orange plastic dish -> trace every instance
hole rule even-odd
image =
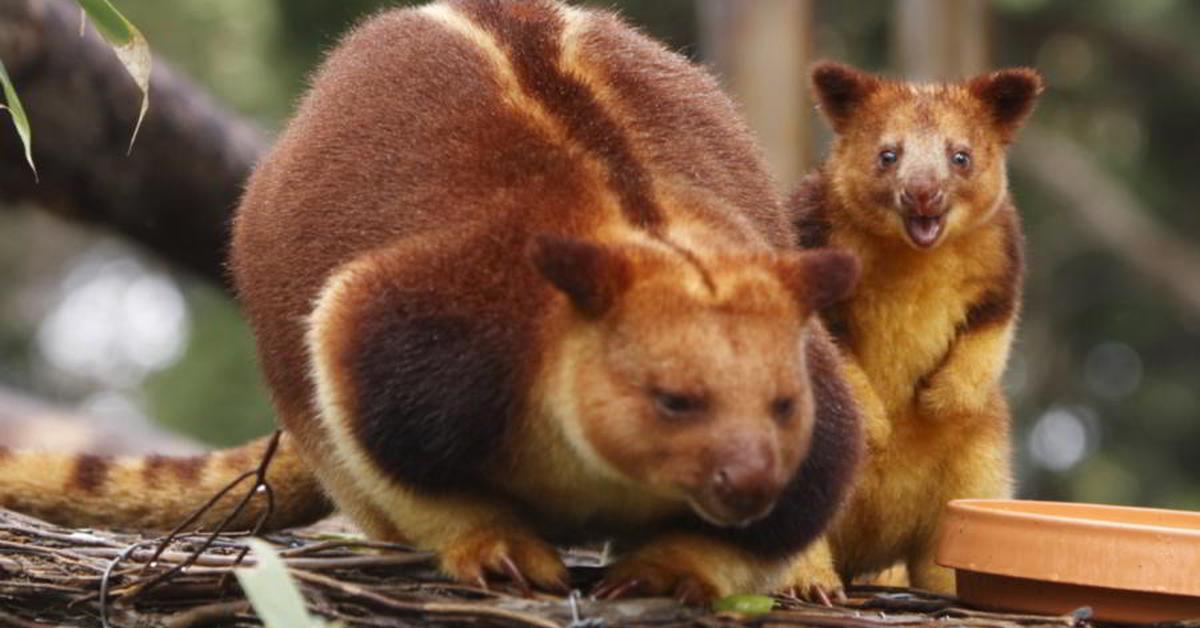
[[[1157,622],[1200,618],[1200,513],[1086,504],[1006,500],[959,500],[949,503],[939,531],[937,563],[956,570],[957,597],[978,607],[1050,614],[1065,614],[1088,605],[1097,619],[1124,622]]]

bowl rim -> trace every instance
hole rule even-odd
[[[1163,553],[1176,554],[1172,546],[1178,547],[1186,564],[1200,566],[1200,512],[1180,510],[1055,501],[999,499],[965,499],[948,502],[939,526],[935,563],[953,569],[1043,581],[1171,595],[1200,596],[1200,578],[1186,577],[1194,568],[1166,569],[1172,576],[1149,579],[1140,576],[1142,563],[1163,565]],[[1194,518],[1197,527],[1180,527],[1089,518],[1088,513],[1114,512],[1167,514],[1190,523]],[[1105,550],[1109,566],[1124,561],[1140,566],[1136,569],[1082,568],[1060,558],[1077,554],[1086,555],[1102,542],[1097,539],[1112,539],[1114,543]],[[1026,552],[995,554],[978,548],[987,546],[963,541],[1001,540],[1004,536],[1015,540],[1017,546],[1042,547],[1042,551],[1031,554]],[[1039,506],[1067,509],[1071,514],[1048,514],[1024,509]]]
[[[1158,534],[1164,533],[1200,539],[1200,527],[1193,529],[1171,526],[1120,522],[1108,520],[1064,515],[1055,515],[1038,512],[988,507],[995,505],[1041,504],[1097,511],[1118,511],[1168,514],[1174,516],[1194,516],[1200,525],[1200,512],[1183,510],[1105,504],[1040,500],[970,498],[953,500],[947,504],[947,509],[954,509],[984,516],[1015,520],[1042,520],[1092,528],[1142,532]]]

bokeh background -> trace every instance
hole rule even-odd
[[[1015,411],[1014,451],[1022,496],[1200,509],[1200,152],[1200,3],[1187,0],[919,0],[860,2],[833,0],[632,0],[592,3],[615,8],[674,49],[714,68],[760,135],[782,187],[791,185],[823,155],[829,135],[808,101],[806,67],[816,58],[834,58],[893,75],[925,79],[954,78],[1006,65],[1033,65],[1045,75],[1050,86],[1012,153],[1010,180],[1027,228],[1029,271],[1022,326],[1005,382]],[[231,445],[271,429],[271,413],[254,363],[252,338],[225,292],[104,231],[71,224],[27,204],[0,202],[0,417],[0,443],[21,440],[48,447],[135,451]],[[155,53],[272,135],[284,122],[321,54],[358,18],[395,3],[370,0],[114,0],[147,37]],[[13,132],[4,119],[0,133]]]

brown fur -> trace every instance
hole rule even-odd
[[[674,528],[706,539],[691,551],[721,543],[744,568],[727,575],[703,557],[661,587],[676,587],[685,576],[700,578],[706,595],[766,585],[784,549],[756,542],[776,529],[780,543],[798,547],[814,534],[835,503],[855,456],[855,423],[847,408],[817,411],[801,346],[818,352],[825,335],[789,329],[785,321],[804,323],[814,306],[837,299],[853,279],[844,256],[791,258],[774,253],[789,233],[757,151],[730,105],[707,76],[605,14],[543,2],[472,1],[384,14],[354,32],[324,65],[298,115],[251,182],[236,228],[234,268],[282,418],[338,504],[374,535],[405,538],[441,553],[444,570],[464,580],[495,570],[505,555],[542,587],[561,584],[562,568],[542,538],[570,540],[615,535],[649,553]],[[677,417],[665,418],[655,402],[663,390],[701,400]],[[734,534],[694,514],[717,519],[763,517]],[[795,412],[772,418],[771,398],[795,399]],[[821,499],[805,508],[790,505],[799,495]],[[722,468],[733,489],[711,484]]]
[[[845,354],[858,399],[866,422],[868,448],[863,473],[826,539],[797,561],[790,578],[792,586],[803,591],[813,586],[838,587],[841,581],[905,562],[914,585],[952,593],[952,576],[933,563],[933,536],[943,504],[954,498],[1007,496],[1010,492],[1008,411],[999,383],[1019,310],[1023,261],[1019,218],[1008,196],[1003,152],[1040,92],[1040,78],[1030,70],[1005,70],[960,83],[921,85],[891,81],[828,62],[814,68],[814,90],[836,134],[832,154],[817,172],[806,178],[792,199],[798,243],[802,248],[839,247],[854,251],[862,262],[861,286],[851,298],[821,312]],[[906,224],[914,216],[940,216],[941,229],[930,243]],[[954,154],[968,152],[968,164],[955,163]]]
[[[84,454],[77,457],[74,462],[74,468],[69,483],[70,488],[77,489],[86,493],[94,494],[100,490],[106,482],[111,464],[108,459],[96,455]]]
[[[858,458],[861,426],[831,341],[813,313],[845,296],[858,274],[855,259],[839,252],[784,252],[791,233],[757,149],[732,106],[709,76],[607,14],[540,0],[455,0],[380,14],[350,33],[319,70],[298,112],[250,181],[236,221],[231,264],[242,303],[256,333],[260,360],[289,440],[274,470],[288,504],[315,497],[314,475],[335,503],[371,535],[436,550],[446,573],[468,582],[516,568],[533,584],[554,590],[565,585],[565,569],[549,541],[614,538],[630,552],[611,574],[611,583],[638,580],[643,593],[688,592],[689,600],[773,587],[792,554],[817,536],[840,502]],[[156,491],[195,472],[201,480],[231,471],[227,453],[222,460],[79,463],[71,494],[95,490],[113,503],[104,516],[153,523],[178,515],[184,500],[137,502],[119,491]],[[84,513],[47,502],[35,510],[78,522]]]

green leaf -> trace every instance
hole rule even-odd
[[[129,146],[131,151],[141,125],[148,108],[149,82],[151,67],[151,57],[148,43],[137,28],[130,23],[108,0],[75,0],[89,17],[99,33],[112,45],[117,56],[137,85],[142,94],[141,107]]]
[[[713,602],[713,610],[717,612],[727,612],[745,615],[759,615],[769,613],[774,605],[774,601],[771,597],[762,595],[732,595],[720,599]]]
[[[31,147],[31,131],[27,117],[5,67],[0,60],[0,80],[7,105],[0,105],[0,109],[4,109],[8,111],[18,134],[23,144],[26,158],[36,180],[37,173],[32,156]]]
[[[303,597],[282,560],[269,544],[259,539],[252,538],[247,541],[258,561],[255,567],[235,569],[235,574],[245,594],[266,628],[321,628],[325,626],[324,622],[311,616],[307,611]]]

